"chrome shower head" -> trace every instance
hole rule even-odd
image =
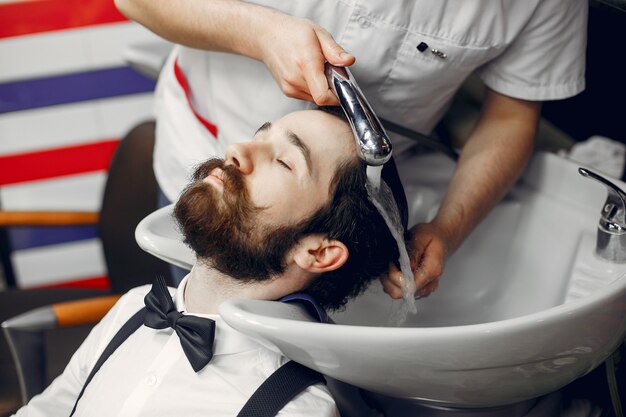
[[[371,108],[348,68],[344,67],[339,67],[326,63],[325,72],[329,86],[338,98],[341,106],[351,126],[356,141],[358,154],[368,165],[375,166],[383,165],[391,158],[392,146],[384,129],[378,118]]]

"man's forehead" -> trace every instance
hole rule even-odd
[[[356,154],[356,148],[353,134],[348,122],[335,115],[319,110],[303,110],[290,113],[273,122],[266,122],[261,125],[255,134],[273,129],[284,132],[286,137],[290,137],[295,144],[303,144],[315,153],[319,150],[338,152],[345,155]],[[324,155],[327,157],[331,155]]]

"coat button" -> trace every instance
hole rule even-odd
[[[151,375],[146,378],[146,384],[149,386],[154,386],[157,382],[157,378],[155,375]]]
[[[371,24],[370,20],[366,17],[364,16],[360,16],[357,20],[358,23],[362,28],[366,28],[370,26]]]

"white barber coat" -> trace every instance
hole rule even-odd
[[[428,134],[446,111],[456,91],[471,73],[476,72],[489,87],[502,94],[526,100],[553,100],[573,96],[584,89],[584,55],[586,44],[587,0],[307,0],[255,0],[254,2],[315,21],[330,32],[338,43],[357,58],[351,70],[375,112],[381,117],[420,132]],[[157,89],[157,142],[155,150],[155,171],[159,184],[168,198],[174,202],[188,181],[191,168],[210,156],[223,156],[227,144],[249,140],[263,122],[276,119],[291,111],[313,107],[311,103],[285,97],[277,86],[268,69],[261,63],[243,56],[176,47],[160,78]],[[173,72],[173,63],[176,58],[189,84],[189,100],[194,110],[217,127],[217,138],[198,122]],[[400,152],[409,143],[392,134],[394,152]],[[416,47],[422,43],[428,46],[422,52]]]
[[[171,328],[156,330],[142,326],[122,344],[95,375],[78,404],[75,416],[104,417],[122,416],[127,417],[141,416],[234,417],[260,385],[288,359],[272,351],[250,338],[232,329],[217,315],[198,315],[216,320],[216,331],[213,357],[209,364],[198,373],[194,372],[182,349],[177,335]],[[73,357],[64,372],[41,394],[35,397],[16,413],[16,417],[68,417],[85,380],[102,352],[119,328],[144,305],[144,298],[151,286],[141,286],[130,291],[121,298],[107,315],[92,331]],[[283,408],[277,416],[317,417],[339,416],[333,399],[325,386],[315,384],[302,392]],[[187,278],[184,278],[177,290],[171,289],[177,309],[185,313],[184,294]]]

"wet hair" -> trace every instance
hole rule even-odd
[[[349,256],[345,264],[336,270],[323,273],[302,291],[309,294],[324,308],[334,310],[344,306],[348,300],[362,293],[372,281],[386,273],[391,262],[397,263],[399,256],[398,247],[385,222],[369,199],[365,187],[366,177],[366,166],[361,160],[353,160],[342,165],[336,173],[334,190],[330,203],[316,212],[303,227],[301,234],[323,233],[330,239],[335,239],[344,243],[349,251]]]
[[[401,182],[394,158],[392,156],[390,159],[383,167],[381,178],[387,185],[390,189],[392,193],[399,210],[401,221],[405,233],[405,235],[408,227],[408,205],[404,188]],[[344,112],[340,106],[317,106],[316,109],[337,117],[346,123],[350,124]]]
[[[340,268],[323,274],[312,282],[303,292],[309,293],[325,308],[334,310],[344,306],[348,300],[362,293],[373,280],[378,278],[388,271],[389,263],[398,263],[399,255],[397,244],[381,215],[370,200],[365,186],[367,179],[367,165],[358,158],[345,162],[339,166],[331,183],[332,196],[328,204],[314,214],[302,228],[302,235],[314,233],[323,233],[330,239],[335,239],[344,243],[349,251],[348,261]],[[382,177],[391,190],[395,201],[398,206],[404,231],[407,229],[408,213],[406,198],[393,158],[383,169]],[[317,109],[338,117],[347,122],[340,107],[321,107]]]

